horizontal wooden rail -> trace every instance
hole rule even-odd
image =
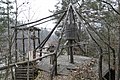
[[[11,64],[10,64],[8,68],[8,65],[6,65],[2,67],[0,67],[0,70],[8,69],[9,68],[12,67],[23,64],[28,63],[28,61],[21,61],[23,62],[19,62]],[[34,59],[29,61],[30,62],[34,62],[41,59],[46,58],[46,57],[54,55],[54,53],[50,54]]]

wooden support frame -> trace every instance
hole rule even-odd
[[[21,60],[25,61],[26,58],[25,58],[27,51],[30,51],[25,49],[27,49],[27,46],[25,45],[27,41],[25,40],[29,40],[26,36],[25,38],[25,33],[26,31],[30,31],[30,34],[31,32],[33,37],[30,37],[30,40],[34,43],[32,44],[33,48],[31,51],[35,49],[36,47],[36,43],[37,45],[36,40],[38,40],[38,44],[40,44],[40,34],[35,34],[36,32],[40,33],[41,30],[39,28],[33,27],[25,27],[23,28],[14,28],[15,30],[15,55],[16,53],[15,58],[15,62],[18,62],[18,58],[17,54],[18,56],[17,51],[19,48],[18,47],[18,43],[16,42],[21,41],[22,43],[22,47],[23,59]],[[33,53],[33,58],[36,58],[36,52]],[[20,32],[21,33],[21,37],[16,36],[20,33],[17,32]],[[36,36],[38,37],[35,37]]]

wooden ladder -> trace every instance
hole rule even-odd
[[[27,66],[18,66],[20,67],[16,67],[15,74],[15,76],[16,80],[27,80]],[[29,80],[33,80],[34,78],[34,69],[31,65],[29,68]]]

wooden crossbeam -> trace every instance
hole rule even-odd
[[[23,62],[19,62],[11,64],[10,64],[8,68],[8,65],[6,65],[2,67],[0,67],[0,70],[4,70],[10,68],[11,67],[18,66],[16,65],[21,65],[29,62],[27,61],[21,61]],[[46,55],[35,59],[28,61],[30,62],[34,62],[41,59],[46,58],[46,57],[54,55],[54,53],[53,53]]]

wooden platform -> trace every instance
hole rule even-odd
[[[92,60],[92,58],[81,56],[74,55],[74,64],[69,63],[69,56],[65,55],[60,55],[62,56],[59,56],[57,60],[59,61],[57,61],[58,63],[58,67],[57,65],[58,70],[58,74],[64,75],[68,75],[69,74],[71,70],[75,70],[78,66],[80,67],[81,66],[85,63],[88,64],[86,63]],[[51,71],[52,65],[50,63],[50,57],[43,59],[42,61],[38,62],[37,67],[39,69],[44,71],[49,72]]]

